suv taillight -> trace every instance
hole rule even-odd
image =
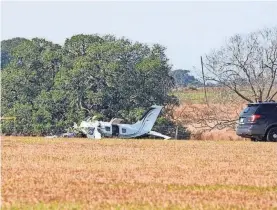
[[[261,115],[260,115],[254,114],[256,115],[252,115],[248,120],[248,121],[253,123],[257,121],[257,120],[261,118]]]

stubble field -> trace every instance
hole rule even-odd
[[[177,141],[169,140],[165,141],[153,140],[102,140],[98,141],[83,139],[51,139],[28,137],[2,137],[2,209],[277,209],[277,144],[273,143],[241,141]]]

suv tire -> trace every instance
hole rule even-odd
[[[266,140],[269,141],[277,142],[277,127],[273,127],[269,129],[267,133]]]

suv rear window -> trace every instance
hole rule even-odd
[[[242,114],[246,114],[249,115],[247,114],[251,115],[254,114],[257,109],[259,105],[257,104],[248,104],[248,107],[245,108],[241,114],[244,115]]]

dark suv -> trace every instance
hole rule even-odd
[[[263,102],[259,103],[251,103],[240,113],[239,120],[236,131],[237,135],[247,138],[252,138],[250,139],[254,141],[261,140],[272,141],[277,142],[277,102]]]

